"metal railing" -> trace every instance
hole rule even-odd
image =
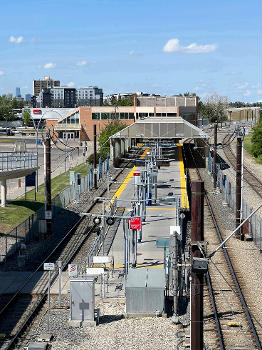
[[[29,168],[33,168],[37,166],[37,154],[35,153],[21,152],[0,152],[0,171],[7,171],[11,170]]]
[[[226,175],[220,167],[220,163],[217,163],[217,186],[223,194],[225,203],[227,203],[230,208],[235,212],[236,208],[236,197],[235,186],[228,180]],[[248,221],[248,225],[247,230],[252,237],[255,245],[262,252],[262,218],[258,214],[254,214]],[[243,220],[248,217],[248,216],[254,209],[248,205],[243,198],[242,205],[242,218]],[[214,165],[213,160],[211,153],[209,153],[208,160],[208,169],[211,174],[213,174]]]
[[[6,257],[13,255],[21,248],[21,243],[28,243],[34,240],[38,240],[41,234],[42,225],[45,215],[44,204],[42,207],[12,230],[7,234],[0,234],[0,262],[5,261]],[[92,190],[94,185],[93,180],[93,167],[91,163],[89,166],[89,173],[85,176],[81,177],[81,185],[74,184],[67,187],[52,199],[52,216],[53,218],[67,206],[71,202],[79,199],[79,195],[83,192]],[[106,175],[109,170],[109,155],[104,162],[100,161],[98,168],[98,180],[102,181],[103,176]]]

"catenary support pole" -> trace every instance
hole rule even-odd
[[[214,126],[214,144],[213,161],[213,186],[215,190],[217,186],[217,123],[215,123]]]
[[[48,133],[46,137],[45,144],[46,171],[45,176],[46,197],[46,213],[50,213],[52,209],[51,204],[51,139],[49,133]],[[46,218],[46,227],[47,235],[51,234],[51,218]]]
[[[237,139],[236,159],[236,227],[238,227],[241,222],[241,178],[242,158],[242,136],[238,136]],[[238,231],[236,235],[238,236],[236,237],[240,237],[240,231]]]
[[[96,128],[96,124],[94,124],[93,129],[94,145],[94,157],[93,161],[94,169],[94,188],[97,189],[97,167],[96,169],[97,161],[97,139]]]
[[[191,276],[191,350],[203,350],[203,281],[203,274],[192,271]],[[201,253],[198,246],[195,242],[204,241],[204,183],[200,181],[192,181],[191,208],[191,230],[192,252],[192,257],[201,257]]]

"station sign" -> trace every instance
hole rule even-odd
[[[130,221],[130,228],[136,230],[141,230],[141,217],[137,217],[135,218],[131,218]]]
[[[42,114],[42,110],[38,109],[34,109],[33,112],[33,114],[40,115]]]
[[[86,270],[86,274],[89,275],[103,275],[105,271],[104,268],[99,268],[101,267],[95,268],[88,268],[87,266]]]
[[[55,264],[53,263],[44,263],[44,270],[47,271],[51,271],[55,269]]]
[[[77,275],[77,264],[68,264],[68,273],[69,277],[76,277]]]
[[[50,210],[46,210],[45,213],[45,219],[47,220],[51,220],[52,218],[52,211]]]
[[[93,263],[96,264],[106,264],[111,262],[112,258],[109,256],[94,256],[93,259]]]
[[[135,185],[141,185],[142,184],[141,181],[141,176],[140,178],[141,174],[140,172],[134,172],[133,174],[135,182]]]

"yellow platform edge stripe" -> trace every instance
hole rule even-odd
[[[181,200],[182,208],[189,208],[189,204],[188,199],[186,188],[186,183],[184,167],[182,151],[182,144],[179,143],[177,144],[178,148],[179,165],[180,173],[181,191]]]
[[[134,172],[137,170],[137,166],[134,166],[122,183],[116,192],[113,196],[110,202],[110,203],[114,203],[113,202],[115,198],[119,198],[125,188],[133,176]],[[146,148],[146,149],[141,156],[140,159],[144,159],[146,155],[149,150],[149,148]]]

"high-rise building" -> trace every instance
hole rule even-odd
[[[46,88],[42,90],[37,98],[37,103],[38,107],[68,108],[72,108],[80,106],[99,106],[103,105],[103,90],[96,87],[79,88],[59,87],[54,87],[52,88]]]
[[[31,94],[25,94],[25,100],[26,102],[30,102],[31,100]]]
[[[91,87],[85,87],[76,89],[76,100],[77,106],[102,106],[103,104],[103,90],[98,88],[99,87],[95,87],[89,86]]]
[[[16,98],[21,98],[21,94],[20,87],[16,87]]]
[[[47,88],[60,87],[60,81],[58,80],[54,80],[49,77],[51,76],[46,76],[45,75],[44,80],[33,80],[33,94],[34,96],[38,96],[42,90],[43,89]]]

